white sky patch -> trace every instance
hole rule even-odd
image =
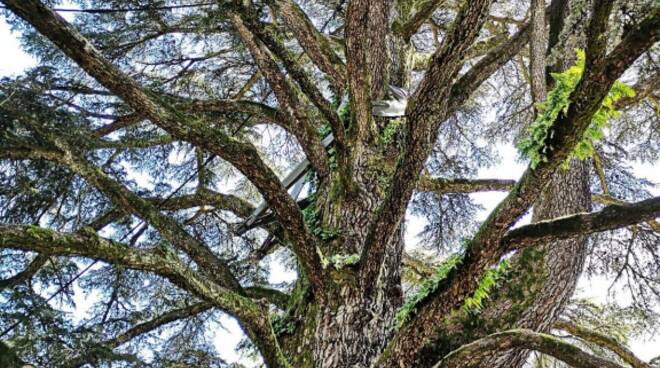
[[[3,56],[0,59],[0,76],[14,76],[20,74],[26,69],[35,66],[36,62],[32,57],[21,50],[20,44],[17,33],[11,33],[11,28],[6,22],[4,17],[0,17],[0,43]]]

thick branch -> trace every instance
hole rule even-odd
[[[422,176],[419,181],[416,190],[422,192],[432,192],[440,194],[449,193],[471,193],[487,191],[507,191],[513,188],[516,183],[514,180],[498,179],[453,179],[435,178],[424,176]]]
[[[545,11],[545,0],[530,0],[531,18],[531,32],[530,43],[530,69],[531,83],[532,101],[536,104],[545,100],[546,96],[546,77],[545,73],[547,44],[548,34],[546,30]]]
[[[245,113],[258,118],[263,121],[281,125],[286,128],[290,128],[285,123],[286,117],[283,112],[275,108],[257,102],[244,100],[234,100],[219,99],[215,100],[201,100],[183,101],[175,106],[179,109],[192,113],[211,113],[215,114],[236,113]]]
[[[579,235],[585,235],[624,227],[655,219],[660,216],[660,197],[657,197],[634,203],[614,204],[607,206],[600,211],[586,214],[578,214],[522,226],[508,232],[502,241],[507,250],[513,248],[519,248],[539,243],[547,243],[552,241],[570,238]]]
[[[405,40],[409,40],[417,31],[422,25],[425,22],[432,16],[435,10],[443,4],[447,0],[430,0],[425,2],[421,2],[421,8],[419,9],[404,24],[395,25],[395,31]]]
[[[450,105],[449,111],[453,112],[463,104],[476,89],[494,73],[521,51],[528,42],[531,32],[531,27],[529,23],[525,23],[511,38],[492,49],[461,77],[457,81],[452,88]]]
[[[23,282],[28,280],[34,276],[48,260],[49,256],[45,254],[39,254],[34,258],[26,268],[22,271],[13,276],[6,279],[0,279],[0,290],[13,287]]]
[[[259,286],[254,286],[250,287],[247,287],[244,289],[247,296],[253,299],[265,299],[270,303],[282,309],[285,309],[289,300],[289,295],[281,291],[275,289]]]
[[[230,113],[241,113],[250,114],[250,124],[267,122],[279,125],[286,129],[290,128],[286,123],[284,114],[277,109],[271,107],[257,102],[242,100],[225,100],[221,99],[213,100],[190,100],[169,96],[162,96],[163,99],[172,99],[174,105],[178,110],[197,115],[208,116],[210,120],[219,115]],[[94,134],[98,137],[101,137],[121,129],[135,124],[146,118],[140,114],[132,113],[118,118],[112,123],[97,129]]]
[[[137,139],[133,138],[114,141],[108,140],[98,140],[90,142],[94,149],[141,149],[154,147],[172,144],[175,140],[169,135],[163,135],[145,139]]]
[[[627,202],[614,198],[608,195],[598,194],[592,194],[592,201],[603,205],[622,204],[626,204]],[[656,232],[660,233],[660,224],[657,220],[653,219],[646,222],[652,230]]]
[[[282,110],[286,112],[284,115],[289,122],[290,131],[299,141],[308,159],[319,175],[323,177],[329,174],[329,161],[325,150],[314,128],[305,113],[304,108],[299,100],[295,89],[288,79],[280,70],[274,58],[243,20],[240,15],[233,13],[229,15],[233,25],[261,71],[268,81]]]
[[[453,27],[434,56],[432,64],[410,102],[406,112],[408,120],[407,132],[401,157],[397,164],[389,190],[389,195],[379,210],[374,223],[370,226],[362,253],[361,264],[361,281],[368,290],[375,284],[371,281],[376,278],[384,258],[384,249],[395,229],[400,223],[425,161],[434,144],[438,129],[443,119],[439,119],[448,109],[447,101],[451,88],[451,83],[457,74],[469,47],[474,42],[487,16],[491,0],[476,0],[467,2],[458,14]]]
[[[307,97],[319,110],[331,125],[337,147],[340,148],[340,152],[344,152],[344,147],[345,135],[343,123],[335,110],[322,94],[316,83],[303,68],[296,59],[296,57],[273,32],[265,27],[256,14],[253,7],[243,6],[239,9],[243,20],[250,30],[282,61],[284,66],[291,76],[298,84]]]
[[[635,354],[626,347],[611,337],[567,321],[559,321],[555,324],[555,328],[563,330],[578,338],[605,348],[615,353],[625,362],[629,364],[634,368],[651,368],[651,366],[647,363],[638,358]]]
[[[463,346],[449,354],[434,366],[434,368],[460,368],[477,367],[482,359],[495,351],[504,351],[516,348],[520,348],[538,351],[562,361],[575,368],[624,368],[623,366],[609,360],[592,355],[573,345],[563,341],[551,335],[520,329],[522,330],[511,330],[490,335]]]
[[[330,77],[332,83],[337,91],[338,95],[342,95],[346,88],[346,74],[345,67],[342,61],[333,50],[328,40],[314,26],[302,9],[292,0],[273,0],[272,2],[276,7],[279,13],[283,18],[286,25],[293,33],[305,52],[318,67],[322,71]]]
[[[320,260],[314,246],[316,240],[305,226],[301,213],[295,202],[288,194],[275,174],[261,159],[257,151],[253,146],[230,137],[222,130],[213,128],[201,121],[182,116],[161,103],[113,65],[99,53],[90,42],[74,29],[61,17],[36,0],[2,0],[13,12],[34,26],[37,30],[48,38],[88,73],[108,89],[124,100],[127,104],[175,137],[198,145],[230,162],[255,184],[278,218],[279,222],[285,227],[304,268],[314,287],[321,287],[323,283],[321,276],[322,269]]]
[[[17,249],[61,256],[81,256],[130,268],[154,273],[166,278],[174,284],[208,302],[237,318],[239,323],[259,349],[270,367],[289,367],[279,348],[270,325],[268,308],[255,303],[248,298],[237,294],[212,282],[192,271],[182,263],[173,251],[164,247],[152,249],[135,249],[118,242],[100,237],[95,232],[87,231],[76,233],[60,233],[47,229],[26,225],[0,225],[0,248]]]

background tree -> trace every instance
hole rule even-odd
[[[227,366],[209,342],[208,327],[221,316],[232,316],[247,336],[241,349],[271,367],[520,367],[531,358],[538,366],[613,367],[650,367],[625,346],[634,333],[653,330],[660,293],[659,230],[660,198],[651,198],[651,183],[632,175],[631,161],[658,163],[660,145],[657,98],[660,7],[652,1],[573,0],[531,1],[354,0],[346,1],[73,1],[79,8],[61,9],[56,1],[2,0],[7,20],[21,33],[25,48],[39,59],[39,66],[0,83],[0,155],[2,170],[0,245],[2,249],[1,347],[14,364],[31,363],[41,366]],[[571,299],[579,276],[584,273],[610,275],[634,300],[628,310]],[[516,144],[529,165],[519,180],[476,178],[478,169],[498,162],[496,141]],[[98,297],[89,317],[78,322],[65,312],[71,306],[74,284]],[[479,207],[468,194],[491,190],[509,192],[483,223],[474,218]],[[411,250],[403,244],[407,211],[427,218],[421,247]],[[291,285],[269,285],[269,266],[277,262],[298,272]],[[299,185],[291,189],[284,175],[302,162],[309,167]],[[376,112],[396,96],[402,111],[388,117]],[[532,225],[513,226],[532,210]],[[138,185],[137,176],[148,177],[147,185]],[[256,211],[262,199],[268,210]],[[74,12],[71,23],[61,16]]]

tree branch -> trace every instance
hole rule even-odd
[[[330,77],[332,83],[335,87],[337,95],[341,96],[346,88],[346,73],[344,63],[333,50],[328,40],[314,26],[302,9],[292,0],[270,0],[269,2],[276,8],[278,13],[282,16],[286,25],[293,33],[304,51],[319,68],[323,72]]]
[[[592,194],[592,201],[599,203],[603,205],[622,204],[626,204],[627,202],[614,198],[608,195],[598,194]],[[646,222],[652,230],[656,232],[660,233],[660,224],[657,220],[653,219]]]
[[[116,131],[132,125],[137,123],[143,119],[143,117],[135,113],[125,115],[118,118],[112,123],[99,128],[94,132],[97,137],[102,137]]]
[[[467,1],[457,16],[453,28],[448,34],[433,58],[433,62],[417,90],[411,99],[406,111],[407,121],[407,131],[403,151],[397,164],[389,190],[389,195],[379,209],[374,222],[368,230],[360,264],[360,276],[362,284],[368,289],[374,286],[373,280],[376,279],[384,258],[384,249],[395,229],[399,225],[426,159],[432,148],[438,133],[438,128],[444,119],[439,119],[447,110],[448,106],[447,102],[453,80],[457,74],[469,47],[473,43],[486,19],[491,0]]]
[[[186,209],[195,207],[210,206],[220,210],[230,211],[241,217],[245,218],[250,215],[255,208],[242,199],[233,195],[220,193],[206,189],[190,194],[167,198],[142,198],[146,201],[162,210],[175,210]],[[95,229],[100,229],[117,220],[127,214],[122,208],[116,207],[95,219],[89,226]]]
[[[284,114],[279,110],[263,104],[256,102],[244,100],[189,100],[168,96],[161,96],[161,98],[168,99],[173,99],[175,108],[193,114],[202,114],[213,115],[231,113],[246,113],[259,119],[258,122],[267,122],[279,125],[286,129],[290,128],[286,123]],[[111,133],[139,122],[145,119],[143,115],[136,113],[131,113],[118,118],[112,123],[97,129],[94,134],[98,137],[102,137]]]
[[[32,278],[41,268],[49,259],[49,256],[45,254],[38,254],[23,271],[20,272],[13,276],[6,279],[0,279],[0,290],[11,288],[19,284]]]
[[[520,329],[496,333],[467,344],[450,353],[434,366],[434,368],[458,368],[477,367],[482,359],[494,351],[504,351],[516,348],[520,348],[538,351],[562,361],[575,368],[624,368],[623,366],[609,360],[592,355],[573,345],[548,334],[539,333],[529,330]]]
[[[233,25],[261,71],[268,81],[282,110],[287,112],[284,115],[289,122],[289,132],[298,139],[308,159],[317,172],[319,176],[324,177],[328,175],[330,171],[327,153],[322,145],[314,127],[308,119],[298,98],[296,91],[287,78],[280,70],[273,56],[257,38],[253,32],[245,23],[239,14],[231,13],[230,18]]]
[[[154,330],[167,324],[180,320],[192,317],[211,309],[212,304],[208,302],[201,302],[184,307],[172,310],[165,313],[151,320],[137,324],[123,333],[113,338],[106,340],[94,345],[84,354],[68,360],[63,367],[73,367],[77,368],[89,363],[96,363],[103,357],[104,349],[114,349],[139,336]]]
[[[100,237],[93,230],[74,233],[59,233],[48,229],[27,225],[10,225],[0,224],[0,248],[17,249],[62,256],[80,256],[124,266],[128,268],[155,273],[166,278],[174,284],[208,302],[236,318],[239,324],[258,347],[268,365],[274,367],[288,367],[288,363],[279,348],[270,325],[268,307],[257,304],[248,298],[235,293],[212,282],[192,271],[180,261],[178,256],[170,249],[163,247],[148,249],[135,249],[118,242]]]
[[[422,176],[419,181],[416,190],[422,192],[432,192],[440,194],[451,193],[471,193],[487,191],[507,191],[513,188],[516,183],[515,180],[499,179],[455,179],[435,178],[426,176]]]
[[[65,142],[58,138],[44,137],[55,142],[62,155],[56,161],[65,165],[78,174],[104,194],[109,197],[116,206],[124,211],[132,212],[153,226],[161,235],[175,246],[182,250],[195,261],[203,272],[216,281],[222,286],[242,294],[242,289],[238,281],[230,271],[228,266],[221,260],[206,246],[190,236],[180,224],[170,217],[163,214],[152,204],[141,198],[119,183],[109,177],[91,163],[73,151]]]
[[[473,92],[497,70],[499,69],[521,51],[528,42],[531,32],[531,24],[525,23],[518,31],[506,41],[496,46],[483,57],[471,68],[462,76],[458,79],[452,88],[450,96],[449,111],[453,112],[465,102]]]
[[[391,1],[352,0],[348,4],[345,23],[345,52],[347,56],[347,73],[351,114],[352,119],[347,144],[351,147],[353,159],[359,154],[369,135],[372,118],[371,104],[372,100],[381,98],[385,93],[388,58],[387,52],[388,48],[386,37],[389,20]]]
[[[548,32],[546,31],[545,10],[545,0],[530,0],[531,18],[531,22],[530,53],[530,67],[532,101],[536,104],[543,102],[546,97],[546,75],[545,75]],[[533,111],[537,111],[536,106]]]
[[[284,66],[289,73],[298,84],[307,97],[318,109],[329,122],[333,132],[335,142],[341,155],[345,152],[345,139],[344,124],[335,110],[325,98],[317,87],[316,84],[298,62],[292,52],[286,48],[286,47],[271,30],[267,29],[259,19],[252,6],[240,6],[240,13],[243,20],[250,30],[282,61]]]
[[[513,248],[517,249],[539,243],[546,243],[557,240],[567,239],[579,235],[585,235],[624,227],[655,219],[660,216],[660,197],[656,197],[634,203],[612,204],[597,212],[573,215],[526,225],[510,230],[502,240],[504,247],[508,250]]]
[[[253,299],[264,299],[281,309],[285,309],[289,300],[289,295],[281,291],[274,289],[261,286],[251,286],[244,289],[247,296]]]
[[[47,37],[82,68],[99,82],[122,99],[130,106],[175,137],[198,145],[228,161],[254,183],[287,231],[306,274],[315,288],[321,288],[323,284],[321,263],[314,245],[317,241],[305,226],[301,212],[275,174],[261,159],[257,151],[253,146],[230,137],[222,130],[210,127],[202,121],[185,117],[161,103],[157,99],[114,66],[97,51],[92,44],[75,30],[61,17],[36,0],[2,0],[13,12],[31,24],[41,33]]]
[[[179,109],[192,113],[211,113],[215,114],[236,113],[245,113],[256,117],[264,121],[280,125],[290,130],[291,126],[286,125],[286,115],[280,110],[258,102],[243,100],[229,100],[225,99],[205,100],[194,99],[189,101],[183,100],[175,106]]]
[[[581,326],[575,324],[568,321],[561,321],[561,320],[555,323],[555,328],[563,330],[578,338],[605,348],[615,353],[625,362],[629,364],[634,368],[651,368],[651,366],[647,363],[638,358],[635,354],[622,344],[617,341],[613,338]]]
[[[421,2],[421,8],[416,11],[404,24],[395,24],[394,29],[400,36],[402,38],[407,41],[413,36],[422,25],[425,22],[432,16],[436,9],[442,5],[447,0],[430,0],[425,2]]]

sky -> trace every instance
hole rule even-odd
[[[21,50],[18,34],[12,34],[4,18],[0,16],[0,50],[2,54],[0,61],[0,77],[20,74],[23,70],[35,66],[38,62]],[[502,159],[500,164],[480,170],[478,177],[483,178],[519,179],[526,166],[517,160],[517,151],[511,146],[502,145],[497,148]],[[229,362],[236,362],[242,359],[236,352],[235,348],[242,336],[238,325],[232,318],[222,318],[223,328],[215,328],[213,331],[216,348],[223,358]],[[614,297],[616,302],[622,305],[629,304],[627,293],[619,293],[612,296],[607,293],[609,281],[603,278],[582,278],[578,285],[577,296],[589,298],[596,302],[604,303]],[[647,360],[660,354],[660,336],[652,340],[636,340],[631,342],[631,349],[640,357]],[[479,213],[479,219],[483,220],[494,207],[505,197],[506,193],[502,192],[486,192],[471,195],[474,200],[483,206],[484,210]],[[420,232],[424,225],[423,221],[419,218],[409,217],[407,221],[406,243],[408,247],[413,246],[418,241],[416,234]],[[655,183],[660,183],[660,168],[656,165],[647,164],[641,165],[633,165],[637,174],[650,180]],[[84,295],[78,288],[74,298],[78,310],[72,311],[75,316],[83,316],[86,309],[94,303],[96,298],[92,295]],[[293,272],[282,268],[280,264],[273,262],[270,282],[275,283],[292,280],[295,276]],[[656,186],[651,192],[655,195],[660,195],[660,187]],[[530,218],[523,218],[519,224],[528,222]],[[71,13],[63,14],[68,19]],[[135,177],[140,182],[140,174]],[[148,186],[148,183],[143,181],[143,185]]]

